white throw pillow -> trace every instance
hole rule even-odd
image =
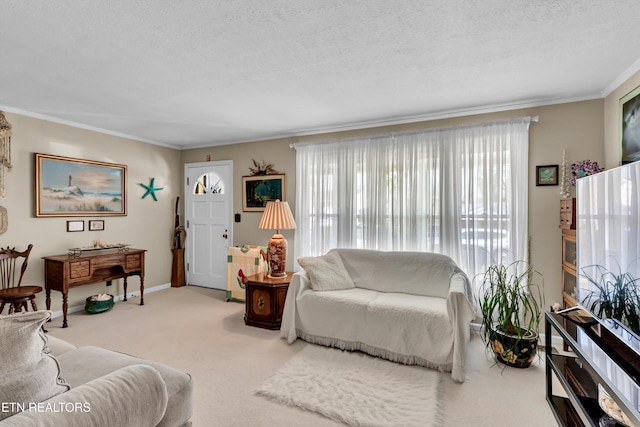
[[[45,349],[47,338],[41,330],[43,323],[51,317],[51,311],[37,311],[8,315],[0,315],[0,402],[10,403],[9,411],[0,411],[0,420],[8,417],[21,410],[20,406],[41,402],[68,390],[69,386],[59,378],[60,370],[57,360],[51,354],[46,354]]]
[[[316,291],[341,290],[354,288],[355,286],[351,278],[346,270],[339,254],[335,252],[330,252],[325,255],[316,257],[299,257],[298,262],[307,272],[310,278],[312,289]]]

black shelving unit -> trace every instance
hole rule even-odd
[[[598,403],[598,386],[602,387],[634,426],[640,426],[640,339],[615,320],[598,320],[579,308],[565,310],[562,314],[550,312],[545,313],[546,383],[546,395],[548,403],[560,426],[591,426],[598,427],[601,417],[606,415]],[[552,344],[552,334],[554,330],[562,338],[566,351],[557,351]],[[560,386],[561,390],[554,390],[554,377]]]

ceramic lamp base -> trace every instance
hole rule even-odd
[[[270,271],[269,276],[277,278],[286,276],[285,268],[288,244],[286,239],[280,234],[277,233],[273,235],[268,244],[268,259]]]

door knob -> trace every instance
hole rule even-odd
[[[223,238],[228,239],[228,235],[226,233],[222,235]]]

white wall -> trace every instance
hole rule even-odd
[[[0,205],[8,210],[8,230],[0,236],[0,246],[24,250],[30,242],[33,246],[25,279],[25,284],[43,285],[43,256],[66,254],[68,248],[90,245],[94,239],[101,239],[109,243],[128,243],[137,248],[147,249],[145,289],[171,282],[171,242],[174,220],[175,198],[179,195],[182,181],[182,167],[178,150],[153,145],[10,113],[4,113],[13,128],[12,147],[12,170],[6,174],[6,199],[0,199]],[[35,152],[128,165],[127,187],[128,216],[119,216],[68,218],[36,218],[34,211],[34,156]],[[117,280],[112,287],[106,287],[104,283],[73,288],[69,294],[69,307],[84,305],[84,299],[90,295],[102,292],[116,294],[122,294],[121,280]],[[148,185],[151,177],[155,177],[155,185],[164,189],[157,192],[158,201],[154,202],[151,197],[140,199],[146,190],[138,184],[143,183]],[[66,220],[79,219],[85,220],[85,232],[66,232]],[[105,231],[87,231],[87,219],[104,219]],[[61,297],[59,292],[53,291],[51,310],[61,310]],[[129,291],[138,290],[139,282],[136,277],[129,279]],[[44,290],[36,299],[38,308],[45,309]]]

